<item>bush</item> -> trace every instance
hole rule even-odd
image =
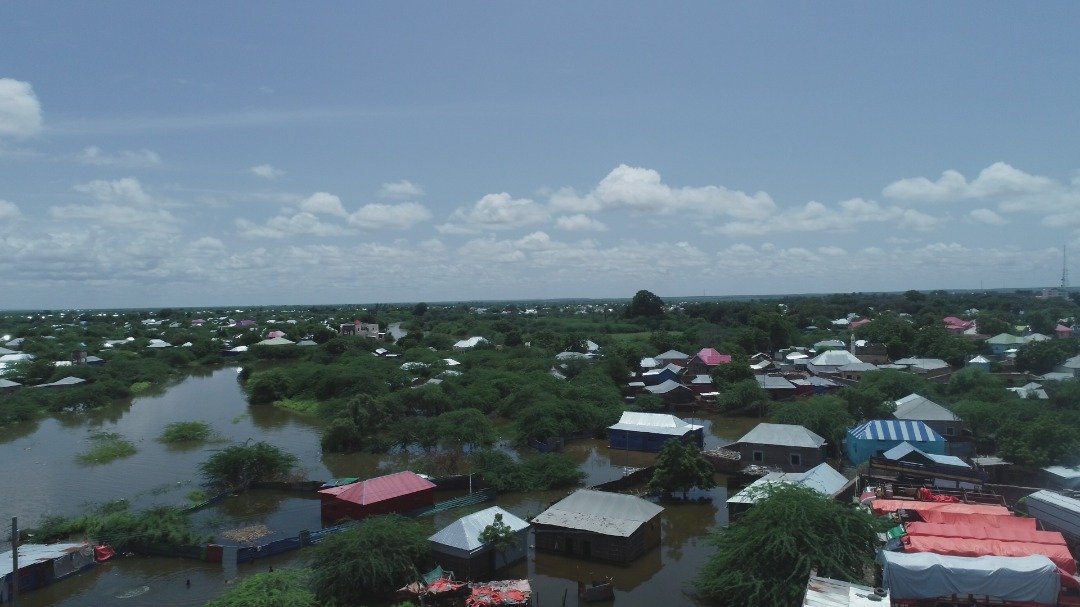
[[[240,489],[248,487],[252,482],[282,480],[288,477],[298,462],[298,458],[268,443],[260,441],[256,443],[231,446],[215,454],[208,460],[198,466],[202,477],[213,486],[223,489]]]
[[[159,442],[166,443],[196,442],[205,441],[211,438],[214,432],[212,428],[208,423],[199,421],[192,421],[190,422],[173,422],[167,425],[158,439]]]

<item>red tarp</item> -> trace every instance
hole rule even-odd
[[[929,510],[919,513],[926,523],[953,525],[973,525],[986,527],[1005,528],[1023,530],[1037,530],[1036,518],[1016,517],[1009,515],[996,515],[955,513],[938,510]]]
[[[1023,528],[1005,528],[981,526],[977,524],[954,525],[912,522],[906,525],[905,530],[910,536],[931,536],[947,538],[963,538],[983,540],[990,540],[1068,546],[1062,533]]]
[[[921,516],[923,512],[932,511],[939,511],[966,514],[981,514],[1005,516],[1011,516],[1011,512],[1004,506],[976,504],[929,502],[902,500],[876,499],[869,504],[875,514],[880,515],[894,512],[900,509],[912,510],[918,512]]]
[[[106,545],[101,545],[94,548],[95,557],[95,561],[100,562],[108,560],[114,556],[114,551],[110,546]]]
[[[957,538],[948,538],[928,536],[909,536],[902,539],[905,552],[927,552],[941,555],[970,557],[987,556],[1015,556],[1044,555],[1051,559],[1058,568],[1071,575],[1075,575],[1077,571],[1076,564],[1071,554],[1066,546],[1020,542],[1011,542]]]

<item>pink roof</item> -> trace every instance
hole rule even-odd
[[[849,322],[849,327],[852,328],[856,328],[856,327],[864,325],[871,322],[871,320],[867,319],[861,319],[863,320],[854,321],[850,323]]]
[[[731,355],[725,354],[721,354],[716,350],[712,348],[702,348],[695,356],[703,362],[703,363],[710,366],[730,363],[732,359]]]
[[[1069,327],[1065,326],[1061,324],[1058,324],[1055,329],[1055,332],[1069,332],[1069,333],[1073,332],[1073,329]]]
[[[367,505],[428,489],[432,489],[436,486],[429,481],[410,471],[401,472],[346,485],[341,488],[333,488],[319,491],[324,494],[335,495],[339,499],[362,505]]]
[[[270,338],[284,337],[286,334],[282,331],[272,331],[267,334],[267,337]]]

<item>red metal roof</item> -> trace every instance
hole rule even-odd
[[[702,348],[696,355],[703,363],[710,366],[729,363],[731,362],[731,355],[721,354],[716,350],[712,348]]]
[[[367,505],[428,489],[432,489],[436,486],[429,481],[410,471],[405,471],[347,485],[335,495],[339,499],[362,505]]]

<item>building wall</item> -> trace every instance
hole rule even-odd
[[[534,543],[537,549],[589,559],[601,560],[619,563],[630,563],[649,550],[661,543],[660,514],[658,513],[654,518],[643,524],[629,537],[619,537],[568,529],[546,525],[538,525],[534,537]]]
[[[491,548],[486,548],[469,555],[465,555],[452,548],[432,543],[432,556],[435,562],[446,571],[453,572],[456,580],[485,580],[490,578],[499,571],[526,558],[529,542],[529,527],[516,532],[517,545],[501,553]]]
[[[394,498],[366,505],[359,504],[339,499],[335,497],[324,500],[322,504],[322,519],[327,520],[338,520],[344,518],[356,520],[376,515],[392,513],[404,513],[434,504],[434,486]]]
[[[804,472],[824,462],[826,458],[825,448],[805,448],[747,443],[740,443],[738,447],[741,457],[741,461],[744,466],[754,464],[775,467],[785,472]],[[791,458],[793,454],[799,456],[800,461],[797,465],[792,463]],[[755,451],[760,452],[764,460],[754,459]]]
[[[929,454],[946,455],[946,441],[939,441],[923,442],[911,440],[880,440],[870,440],[854,438],[849,433],[844,444],[844,451],[847,458],[854,466],[868,460],[872,456],[879,454],[903,443],[907,442],[924,452]]]
[[[681,440],[685,443],[691,442],[699,446],[703,446],[703,430],[689,431],[680,437],[675,437],[665,434],[655,434],[651,433],[613,430],[608,429],[609,448],[657,453],[667,441],[672,439]]]

